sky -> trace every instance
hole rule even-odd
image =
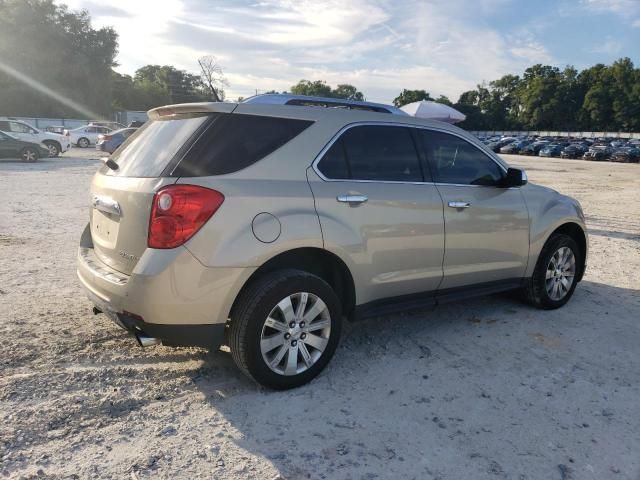
[[[269,90],[285,91],[302,79],[325,80],[332,86],[342,83],[354,84],[370,101],[389,103],[404,89],[425,89],[433,95],[447,95],[454,101],[464,91],[508,73],[520,74],[530,65],[541,63],[562,67],[572,65],[579,69],[598,63],[610,63],[625,55],[640,66],[640,0],[237,0],[61,0],[72,9],[87,9],[91,15],[94,27],[113,26],[119,35],[118,72],[130,74],[145,64],[168,64],[193,73],[198,73],[197,59],[204,55],[215,55],[228,80],[227,98],[245,97]]]

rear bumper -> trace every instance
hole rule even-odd
[[[88,227],[82,237],[77,259],[77,275],[89,298],[100,310],[128,330],[160,339],[167,345],[193,345],[214,347],[221,344],[228,315],[235,298],[255,268],[223,268],[205,267],[183,247],[169,250],[147,249],[138,262],[131,275],[126,275],[109,267],[96,257]]]
[[[181,325],[167,325],[148,323],[141,319],[126,313],[117,314],[117,323],[134,335],[139,336],[145,336],[160,339],[164,345],[171,346],[195,346],[209,348],[216,347],[225,344],[225,332],[227,328],[225,324]]]

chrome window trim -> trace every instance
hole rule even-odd
[[[403,184],[426,185],[434,185],[482,188],[500,188],[502,187],[479,185],[458,184],[438,182],[426,182],[379,180],[345,179],[331,179],[327,177],[319,170],[318,165],[324,155],[343,134],[348,130],[355,127],[368,125],[379,126],[386,126],[410,128],[440,132],[454,136],[466,142],[492,161],[506,174],[507,168],[501,163],[464,137],[458,133],[435,127],[418,125],[398,122],[387,122],[363,121],[348,124],[342,127],[330,140],[315,158],[311,166],[316,174],[324,181],[331,182],[377,183],[388,184]]]

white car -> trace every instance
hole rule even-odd
[[[0,131],[7,133],[20,140],[38,144],[42,143],[48,148],[50,157],[55,157],[62,153],[66,152],[71,146],[69,137],[62,135],[37,129],[22,121],[4,118],[0,118]]]
[[[77,145],[78,147],[85,148],[91,145],[95,145],[98,139],[98,136],[111,132],[111,129],[101,126],[90,125],[66,131],[67,137],[73,145]]]

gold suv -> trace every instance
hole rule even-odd
[[[135,335],[141,344],[228,346],[237,365],[259,383],[280,390],[309,382],[324,368],[337,348],[343,319],[377,316],[475,295],[517,289],[536,307],[550,309],[566,304],[584,273],[588,244],[583,213],[577,201],[546,188],[528,183],[524,171],[511,167],[464,130],[444,123],[411,117],[393,107],[373,103],[281,95],[262,95],[241,103],[212,103],[172,105],[149,111],[150,121],[129,138],[97,172],[91,184],[90,221],[82,235],[78,255],[78,277],[96,307]]]

